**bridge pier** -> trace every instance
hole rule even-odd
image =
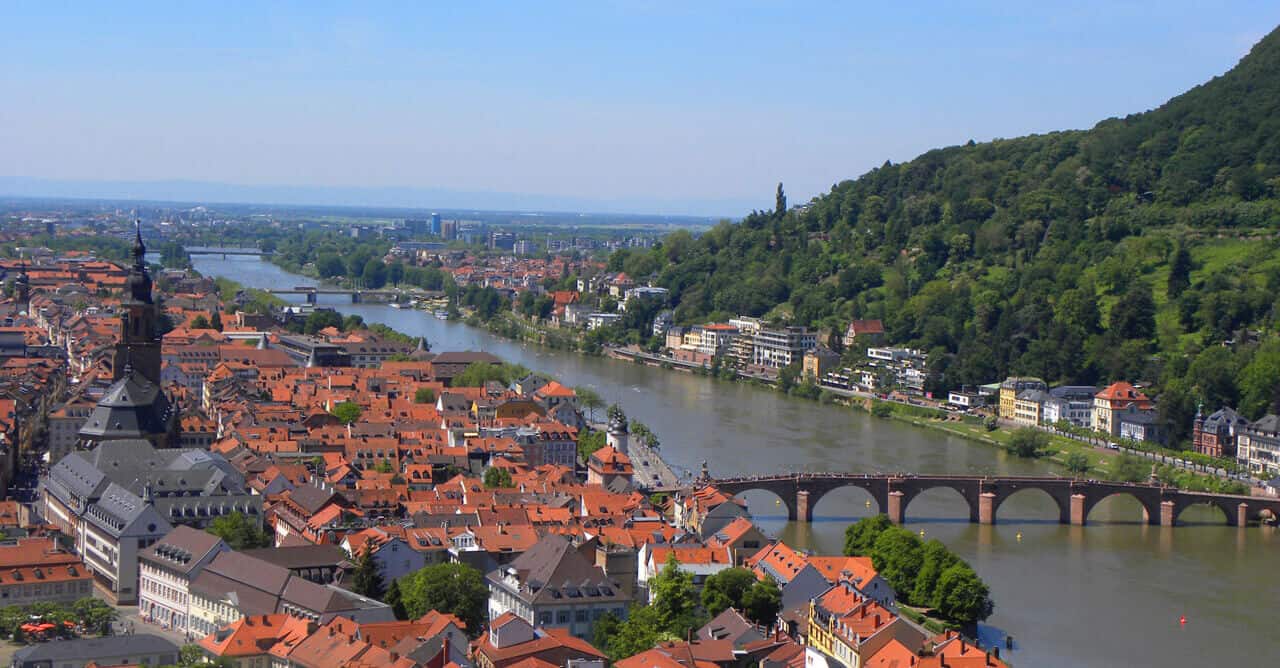
[[[1159,521],[1160,526],[1170,527],[1174,526],[1176,521],[1175,504],[1174,500],[1163,500],[1160,502]]]
[[[352,304],[357,304],[361,303],[361,297],[359,291],[352,291],[351,296]]]
[[[903,523],[905,518],[904,513],[905,507],[903,491],[893,490],[888,493],[888,499],[886,513],[890,521],[894,524],[899,525]]]
[[[799,490],[796,492],[795,515],[797,516],[791,519],[808,523],[812,521],[812,511],[810,507],[810,493],[805,490]]]
[[[1241,527],[1246,527],[1248,524],[1249,515],[1248,514],[1249,508],[1247,503],[1242,502],[1237,505],[1236,522],[1236,526]]]
[[[317,304],[317,293],[314,291],[310,291],[305,294],[307,304],[313,305]]]
[[[1086,523],[1086,498],[1084,494],[1076,493],[1071,495],[1070,499],[1069,520],[1069,524],[1077,526],[1084,526]]]
[[[977,523],[984,525],[991,525],[995,524],[995,504],[996,494],[992,492],[983,492],[979,495],[977,517]]]

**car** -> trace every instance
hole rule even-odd
[[[1106,447],[1109,449],[1114,450],[1118,450],[1121,448],[1120,447],[1117,443],[1113,442],[1109,442]]]

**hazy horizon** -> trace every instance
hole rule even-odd
[[[78,7],[73,13],[35,4],[1,9],[0,84],[11,95],[0,111],[0,195],[314,205],[553,210],[730,217],[773,206],[773,186],[783,181],[794,205],[887,161],[902,162],[934,147],[1095,125],[1100,120],[1146,110],[1231,68],[1280,18],[1280,5],[1250,2],[1209,10],[1193,2],[1164,3],[1156,13],[1144,5],[1094,2],[1083,6],[862,7],[759,3],[666,4],[610,2],[586,5],[424,7],[378,6],[371,15],[315,4],[237,8],[133,4]]]

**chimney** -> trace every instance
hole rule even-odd
[[[1000,658],[1000,650],[998,646],[997,646],[993,648],[993,655],[995,659],[999,660]]]
[[[874,615],[874,621],[873,628],[878,628],[879,627],[881,622],[881,618],[879,614],[878,613]]]
[[[985,656],[985,663],[984,665],[989,667],[994,665],[992,662],[992,657],[990,651],[988,651]]]
[[[390,652],[389,655],[392,662],[398,661],[399,657],[399,653],[397,652]]]

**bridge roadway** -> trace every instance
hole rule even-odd
[[[270,251],[264,251],[255,247],[210,247],[191,246],[183,248],[188,255],[220,255],[224,257],[237,255],[254,256],[269,256],[274,254]]]
[[[1219,507],[1225,515],[1227,526],[1240,526],[1280,518],[1280,498],[1259,497],[1184,491],[1156,484],[1124,483],[1056,477],[1008,477],[940,475],[823,473],[801,473],[713,479],[703,477],[700,481],[733,496],[754,490],[766,490],[778,496],[787,507],[789,520],[811,522],[815,506],[826,493],[844,487],[858,487],[868,492],[878,505],[879,511],[898,524],[904,522],[909,503],[922,492],[937,488],[948,488],[958,492],[968,505],[970,522],[994,525],[1001,505],[1013,495],[1027,490],[1048,495],[1058,505],[1060,523],[1084,526],[1091,511],[1099,502],[1116,495],[1128,495],[1143,505],[1145,521],[1153,525],[1174,526],[1182,512],[1190,506],[1204,504]]]

